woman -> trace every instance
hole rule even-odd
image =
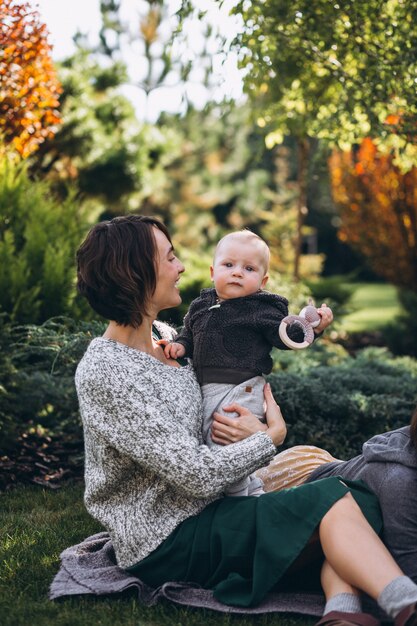
[[[383,541],[403,571],[417,583],[417,406],[412,416],[410,425],[398,429],[374,436],[363,445],[362,454],[346,461],[337,460],[324,450],[311,446],[296,446],[278,454],[268,466],[258,471],[257,475],[263,480],[265,491],[273,491],[336,475],[343,479],[354,480],[362,480],[377,495],[381,508],[383,523]]]
[[[239,426],[223,425],[221,438],[232,438],[246,430],[246,438],[215,452],[203,445],[201,433],[201,395],[192,367],[166,358],[158,339],[170,339],[173,335],[166,326],[154,322],[161,310],[180,304],[178,282],[184,267],[175,255],[169,234],[163,224],[150,217],[125,216],[94,226],[78,251],[78,287],[95,311],[110,320],[103,337],[93,340],[77,369],[76,383],[84,429],[86,461],[85,473],[87,510],[109,530],[119,566],[135,573],[154,588],[169,580],[192,581],[212,590],[218,601],[245,607],[259,603],[269,590],[285,583],[286,576],[306,555],[305,547],[318,536],[325,558],[320,579],[328,601],[320,624],[374,626],[377,622],[371,616],[361,613],[357,588],[367,592],[396,620],[396,626],[412,626],[417,618],[417,586],[404,576],[366,519],[379,531],[380,519],[375,496],[358,483],[348,486],[335,477],[286,491],[245,498],[221,497],[225,487],[270,461],[285,437],[285,424],[268,386],[265,391],[267,425],[262,425],[256,417],[240,407]]]

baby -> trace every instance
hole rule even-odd
[[[203,438],[209,447],[217,446],[211,439],[212,415],[228,404],[239,403],[263,420],[264,402],[263,390],[265,382],[263,375],[270,373],[273,365],[270,353],[273,347],[287,350],[278,333],[279,324],[288,314],[288,301],[283,297],[263,290],[267,282],[270,254],[268,246],[260,237],[248,230],[227,234],[218,243],[210,271],[215,289],[203,289],[199,297],[192,302],[185,318],[183,331],[174,341],[165,346],[165,356],[176,359],[184,356],[192,358],[197,377],[201,387],[203,399]],[[251,476],[230,486],[227,495],[259,495],[263,492],[261,480]],[[323,305],[317,310],[322,320],[313,332],[319,333],[332,322],[331,309]],[[293,341],[301,342],[303,338],[302,330],[294,324],[287,332]]]

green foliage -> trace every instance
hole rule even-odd
[[[171,228],[177,245],[187,249],[210,249],[223,234],[232,230],[248,227],[265,238],[271,245],[271,270],[286,275],[291,273],[293,264],[297,214],[295,206],[296,193],[288,184],[291,155],[282,155],[282,149],[268,149],[265,145],[265,131],[251,121],[249,106],[231,103],[209,104],[201,111],[190,109],[184,117],[163,115],[160,120],[164,133],[175,130],[177,137],[177,152],[171,162],[166,165],[165,178],[160,178],[157,185],[150,185],[150,193],[146,201],[146,210],[160,213]],[[312,255],[306,255],[304,276],[315,276],[321,260]]]
[[[398,292],[399,301],[402,307],[402,311],[384,330],[384,335],[387,341],[388,346],[394,354],[417,356],[417,327],[416,322],[417,300],[417,293],[401,288]]]
[[[332,308],[335,319],[348,312],[349,305],[356,288],[354,284],[347,282],[349,277],[343,276],[333,276],[329,277],[325,277],[315,281],[304,281],[309,289],[317,307],[324,302]]]
[[[328,449],[337,456],[346,457],[359,453],[361,444],[368,436],[407,424],[416,401],[417,360],[407,357],[394,358],[384,349],[366,349],[353,359],[340,347],[319,340],[311,349],[298,352],[274,351],[277,369],[269,377],[276,398],[289,425],[286,446],[304,443],[315,444]],[[38,432],[65,442],[81,444],[82,434],[74,383],[75,368],[92,338],[104,332],[105,324],[101,322],[82,323],[58,317],[38,326],[11,327],[3,324],[0,334],[0,371],[2,383],[0,390],[0,432],[3,451],[12,456],[19,436]]]
[[[0,368],[2,384],[0,388],[0,433],[3,451],[10,452],[16,447],[18,438],[29,433],[39,432],[48,436],[62,437],[67,441],[80,441],[82,437],[77,401],[74,384],[74,374],[77,365],[92,337],[103,333],[105,326],[102,322],[76,323],[68,318],[54,318],[39,326],[12,326],[3,323],[0,329]]]
[[[361,351],[356,358],[347,357],[337,364],[329,366],[319,364],[307,354],[302,357],[311,359],[311,368],[301,361],[287,359],[287,370],[273,373],[269,378],[275,397],[280,406],[288,424],[288,434],[285,445],[312,444],[326,449],[339,458],[347,458],[360,453],[362,443],[372,435],[408,424],[417,401],[416,383],[417,379],[417,361],[406,357],[394,359],[386,350],[371,348]]]
[[[179,136],[178,140],[179,150],[166,170],[166,177],[162,189],[157,187],[148,200],[153,204],[163,206],[174,230],[177,243],[187,248],[206,248],[214,245],[225,232],[247,226],[258,232],[263,221],[262,211],[269,211],[272,205],[271,198],[273,191],[274,153],[265,148],[263,131],[256,127],[249,119],[249,108],[231,103],[225,103],[221,105],[209,104],[201,111],[190,109],[185,116],[161,116],[162,127],[176,130]]]
[[[63,89],[61,110],[62,124],[53,140],[44,142],[31,161],[31,170],[42,178],[47,177],[53,182],[56,189],[62,194],[62,186],[69,182],[76,184],[81,194],[80,198],[97,216],[105,211],[119,214],[138,209],[146,193],[147,171],[158,169],[158,159],[153,152],[156,144],[161,152],[172,150],[172,140],[160,131],[158,143],[153,136],[148,142],[149,134],[137,120],[134,108],[130,101],[117,90],[126,78],[120,61],[103,67],[91,56],[80,49],[75,55],[64,62],[58,70]]]
[[[233,11],[243,17],[244,27],[236,38],[235,44],[239,51],[242,65],[246,69],[245,84],[247,92],[267,108],[265,119],[275,130],[276,136],[270,139],[279,142],[283,134],[290,133],[299,136],[309,134],[326,140],[352,142],[371,133],[381,136],[391,136],[391,146],[398,151],[403,148],[399,135],[405,138],[415,122],[417,103],[415,87],[417,16],[415,3],[411,0],[400,2],[383,2],[372,0],[359,4],[351,0],[339,4],[321,0],[312,3],[308,0],[266,0],[260,3],[242,1],[236,4]],[[388,114],[405,115],[403,127],[386,125]]]
[[[11,321],[22,323],[38,323],[54,315],[69,313],[73,311],[75,267],[74,255],[85,229],[85,224],[74,196],[70,192],[65,200],[58,200],[51,191],[50,187],[46,182],[34,181],[29,178],[25,165],[17,165],[4,156],[0,161],[0,312],[6,313]]]

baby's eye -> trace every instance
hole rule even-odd
[[[251,267],[252,266],[247,266],[246,269],[248,272],[252,272],[255,271],[255,268]]]
[[[229,268],[232,267],[232,263],[229,262],[225,262],[224,265]]]

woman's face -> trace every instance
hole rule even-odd
[[[171,244],[163,232],[155,227],[154,234],[158,253],[156,271],[156,288],[152,298],[152,305],[154,305],[156,312],[166,309],[178,306],[181,302],[181,298],[178,285],[180,275],[185,269],[183,265],[175,255]]]

